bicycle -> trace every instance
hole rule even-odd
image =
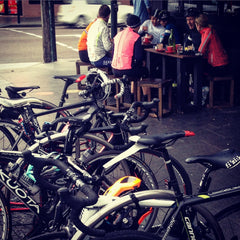
[[[85,171],[81,166],[81,162],[76,162],[72,157],[72,149],[73,147],[72,142],[74,142],[74,136],[79,137],[85,133],[89,128],[89,124],[92,116],[88,116],[88,118],[85,117],[82,119],[71,117],[73,118],[58,118],[51,124],[54,125],[58,122],[60,123],[65,121],[70,123],[70,126],[68,132],[58,133],[49,136],[40,140],[29,148],[29,151],[39,151],[42,153],[47,154],[41,149],[41,145],[45,146],[47,142],[49,143],[61,140],[67,141],[66,148],[63,155],[67,154],[67,162],[75,171],[80,173],[85,172],[86,177],[90,175],[86,170],[91,173],[93,166],[87,166]],[[112,172],[121,176],[125,176],[129,166],[133,167],[132,168],[132,173],[137,175],[142,178],[143,185],[143,189],[153,189],[157,188],[156,180],[148,167],[139,161],[131,162],[131,159],[127,159],[117,166],[113,166],[111,171],[107,174],[99,174],[95,183],[94,188],[96,192],[99,192],[99,188],[102,191],[107,188],[111,181],[111,176]],[[15,211],[11,211],[13,215],[17,215],[24,210],[28,210],[27,208],[21,207],[18,202],[14,201],[12,204],[9,199],[13,199],[9,192],[6,196],[10,206],[13,207],[13,204],[18,204],[18,209]],[[58,173],[54,168],[47,171],[46,176],[48,176],[55,181],[61,181],[57,178],[56,180],[53,178],[58,176]],[[56,196],[53,194],[48,195],[44,194],[39,196],[41,196],[47,205],[50,200]],[[59,155],[59,153],[55,153],[54,155]],[[17,167],[16,166],[16,171],[19,171]],[[142,173],[141,170],[145,170]],[[121,170],[121,165],[123,167]],[[16,231],[17,226],[15,226]],[[94,115],[94,112],[91,113]],[[35,176],[35,173],[32,175]],[[93,175],[97,176],[96,174]]]
[[[120,218],[123,224],[127,222],[134,222],[134,218],[129,213],[127,220],[121,217],[121,210],[123,207],[127,211],[132,211],[139,206],[143,207],[155,207],[160,209],[161,219],[157,221],[151,230],[153,232],[162,239],[167,239],[170,235],[174,239],[224,239],[223,232],[216,219],[208,210],[199,204],[211,202],[231,196],[239,195],[240,191],[240,185],[230,187],[210,192],[200,192],[209,188],[209,181],[207,181],[210,172],[221,168],[228,169],[235,167],[240,163],[240,154],[233,150],[225,150],[219,153],[211,155],[193,157],[186,159],[187,163],[199,163],[207,167],[200,182],[201,189],[196,195],[184,196],[181,192],[173,170],[171,160],[169,160],[168,152],[166,148],[169,144],[174,142],[178,139],[187,135],[191,136],[194,133],[181,131],[174,133],[151,136],[143,136],[135,138],[131,138],[131,140],[148,148],[153,146],[162,148],[168,172],[172,181],[172,185],[174,192],[166,190],[152,190],[141,192],[133,193],[132,196],[128,195],[116,200],[115,202],[109,204],[98,211],[95,215],[90,217],[85,223],[89,228],[103,226],[107,216],[113,216],[112,222],[107,224],[114,224],[114,217]],[[77,232],[74,239],[84,239],[84,233]],[[104,167],[108,168],[107,164],[113,164],[116,159],[107,163]],[[225,210],[216,215],[220,217]]]
[[[81,81],[86,76],[55,76],[55,78],[59,78],[65,81],[65,83],[58,109],[54,104],[44,100],[33,98],[23,98],[19,99],[21,96],[19,92],[20,91],[30,88],[30,90],[38,88],[36,87],[21,88],[11,87],[7,87],[8,94],[12,99],[0,98],[0,104],[2,105],[1,114],[1,119],[18,119],[21,115],[19,122],[19,127],[21,126],[22,131],[16,140],[17,144],[21,138],[28,145],[34,143],[35,134],[40,134],[41,130],[37,118],[41,116],[57,113],[56,118],[60,116],[73,116],[65,110],[81,107],[73,115],[78,115],[84,113],[88,108],[85,107],[94,105],[99,108],[99,114],[97,122],[102,121],[107,125],[109,121],[106,116],[107,114],[103,107],[96,102],[102,98],[107,98],[110,92],[110,85],[117,82],[121,85],[121,91],[117,97],[123,93],[123,84],[120,79],[110,80],[107,77],[101,70],[96,69],[92,69],[88,75],[89,82],[87,87],[88,89],[82,93],[82,96],[91,97],[91,98],[79,103],[73,104],[63,107],[67,96],[66,92],[69,86],[75,82]],[[11,122],[14,126],[12,128],[15,132],[16,125],[8,120],[4,120],[2,124],[3,128],[6,124],[11,130]],[[8,140],[13,138],[8,130],[7,136]],[[37,110],[46,110],[37,114],[33,112]],[[62,131],[63,126],[60,127],[59,131]],[[16,149],[16,145],[13,145],[13,149]],[[98,122],[94,125],[97,126]]]

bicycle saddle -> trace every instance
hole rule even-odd
[[[194,132],[188,131],[179,131],[177,132],[167,133],[155,135],[151,135],[135,136],[129,138],[131,141],[139,143],[139,144],[151,146],[151,145],[155,146],[159,146],[166,145],[171,142],[183,137],[195,136]]]
[[[208,165],[210,164],[215,168],[213,169],[226,168],[230,169],[236,167],[239,163],[240,165],[240,154],[233,149],[226,149],[217,153],[209,155],[200,155],[192,157],[187,158],[185,161],[187,163],[199,163],[203,165]]]
[[[35,86],[21,87],[8,86],[4,89],[8,92],[17,93],[20,91],[29,90],[30,88],[30,90],[34,89],[38,89],[40,88],[39,86]]]

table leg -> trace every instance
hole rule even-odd
[[[187,86],[186,82],[185,73],[186,67],[184,61],[181,59],[177,59],[177,110],[178,112],[183,113],[184,109],[186,105],[187,99]]]
[[[194,70],[193,74],[194,80],[194,105],[200,108],[202,104],[202,59],[198,58],[200,59],[196,59],[194,65],[193,70]]]

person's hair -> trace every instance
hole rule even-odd
[[[98,17],[103,18],[105,18],[109,16],[111,12],[111,11],[108,5],[102,5],[99,9],[98,13]]]
[[[208,18],[206,14],[200,14],[195,20],[196,23],[201,27],[208,27],[209,26],[208,22]]]
[[[194,18],[198,17],[200,13],[197,8],[191,8],[187,9],[187,11],[185,13],[185,17],[194,17]]]

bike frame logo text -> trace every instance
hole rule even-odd
[[[16,183],[18,182],[13,182],[11,178],[0,169],[0,181],[3,183],[14,193],[25,203],[30,207],[33,208],[35,208],[35,211],[39,214],[40,211],[39,206],[31,197],[27,195],[27,194],[24,190],[20,188],[21,186]]]

